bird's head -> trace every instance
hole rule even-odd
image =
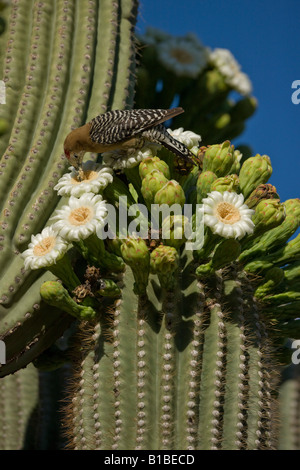
[[[82,145],[77,139],[76,130],[75,130],[71,132],[70,132],[66,138],[64,142],[64,152],[66,157],[70,163],[76,170],[80,170],[82,165],[82,161],[85,153],[85,150],[83,150]]]

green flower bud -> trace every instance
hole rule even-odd
[[[286,264],[291,262],[300,260],[300,233],[295,238],[291,240],[275,251],[271,253],[267,254],[258,260],[252,261],[246,264],[244,268],[246,271],[254,273],[259,272],[263,272],[274,265],[282,266]]]
[[[153,169],[142,179],[141,191],[148,208],[154,203],[154,199],[157,192],[162,189],[168,180],[161,171]]]
[[[127,265],[131,267],[134,277],[135,281],[134,288],[134,292],[138,295],[143,295],[146,291],[150,269],[150,254],[146,243],[144,239],[138,238],[128,238],[123,241],[121,248],[121,252],[123,259]]]
[[[90,320],[96,317],[96,311],[91,307],[78,304],[72,299],[67,290],[63,287],[61,283],[57,281],[48,281],[43,283],[40,289],[40,293],[43,300],[48,304],[54,307],[56,307],[80,320]]]
[[[261,200],[255,208],[255,212],[252,219],[255,225],[254,237],[271,229],[279,225],[284,221],[286,214],[284,205],[280,203],[279,199],[268,199],[264,200]]]
[[[217,179],[211,184],[211,188],[210,191],[217,191],[222,193],[225,191],[234,192],[238,193],[239,191],[239,179],[238,175],[234,174],[231,174]]]
[[[197,180],[197,186],[196,184],[197,192],[197,202],[199,205],[202,201],[202,199],[206,197],[209,192],[211,192],[211,188],[210,190],[212,184],[217,178],[216,174],[211,171],[203,171],[199,176]]]
[[[209,262],[203,265],[198,266],[196,270],[196,275],[201,278],[203,277],[212,275],[216,270],[220,269],[225,266],[232,262],[238,258],[241,252],[241,246],[237,239],[230,238],[224,240],[218,245],[212,258]]]
[[[109,252],[113,253],[118,256],[121,257],[121,248],[120,250],[123,241],[121,238],[117,237],[115,238],[107,238],[107,240],[106,241]]]
[[[247,159],[243,164],[239,173],[240,185],[241,191],[246,199],[256,187],[262,183],[266,183],[272,174],[272,168],[270,158],[266,155],[260,155],[258,154],[255,156]]]
[[[252,192],[248,198],[245,202],[246,205],[250,208],[255,208],[257,205],[261,200],[270,199],[280,199],[276,189],[274,185],[268,184],[259,184]]]
[[[178,249],[184,244],[191,234],[191,229],[190,224],[188,218],[182,215],[172,215],[164,220],[162,224],[162,237],[165,245],[171,246]]]
[[[174,204],[180,204],[182,208],[185,203],[185,195],[183,189],[179,183],[175,180],[170,180],[156,193],[154,199],[154,203],[159,205],[164,204],[171,206]]]
[[[228,140],[220,144],[218,144],[209,146],[205,152],[203,160],[203,171],[211,171],[215,173],[217,177],[226,176],[229,172],[235,162],[234,146]]]
[[[177,251],[174,247],[162,245],[160,245],[151,252],[150,259],[150,265],[151,273],[157,274],[162,287],[168,290],[172,290],[175,286],[176,280],[176,273],[179,267],[179,256]]]
[[[241,164],[241,160],[243,156],[243,155],[240,150],[236,149],[235,151],[234,149],[234,162],[228,173],[231,174],[238,174],[240,170]]]
[[[265,282],[259,286],[256,290],[254,294],[255,298],[262,299],[276,289],[277,286],[283,281],[284,277],[284,270],[278,267],[274,267],[272,268],[266,272],[265,278]]]
[[[156,156],[154,157],[149,157],[145,159],[140,163],[139,168],[139,173],[142,180],[149,173],[154,169],[159,171],[162,172],[167,179],[170,179],[170,172],[168,164]]]
[[[104,241],[98,238],[96,234],[92,234],[92,235],[84,240],[80,240],[77,242],[73,242],[73,245],[78,249],[89,264],[97,266],[101,268],[106,271],[123,272],[125,268],[123,260],[118,256],[114,253],[110,252],[105,248]]]
[[[265,257],[266,253],[275,249],[286,242],[294,233],[300,225],[300,199],[296,198],[288,200],[283,203],[286,212],[286,216],[283,222],[275,228],[273,228],[262,234],[260,238],[252,240],[250,249],[248,246],[242,253],[240,257],[240,261],[248,261],[252,258],[259,256]]]

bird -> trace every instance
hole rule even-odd
[[[64,143],[64,154],[72,166],[78,171],[79,175],[82,171],[82,164],[83,158],[86,152],[102,153],[118,149],[127,154],[143,146],[146,141],[157,143],[162,145],[178,156],[189,161],[193,161],[194,155],[185,145],[174,138],[170,134],[162,123],[184,112],[183,107],[177,107],[170,109],[142,109],[120,110],[113,110],[100,114],[84,125],[73,130],[66,137]]]

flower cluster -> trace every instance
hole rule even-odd
[[[224,77],[227,84],[235,90],[243,95],[249,95],[252,91],[252,85],[250,79],[245,73],[241,71],[241,67],[233,55],[228,49],[218,48],[212,50],[201,42],[194,33],[189,33],[184,36],[173,36],[156,28],[148,27],[145,34],[139,37],[140,41],[150,47],[155,48],[160,64],[170,71],[176,76],[183,77],[197,78],[203,72],[211,67],[216,68]]]
[[[94,234],[99,229],[104,226],[107,213],[106,204],[102,197],[101,192],[107,185],[112,183],[113,177],[113,173],[112,168],[99,165],[91,161],[83,162],[83,172],[84,178],[80,181],[73,167],[70,168],[70,172],[65,174],[58,182],[54,189],[62,196],[68,199],[68,203],[57,209],[50,221],[54,221],[52,225],[43,229],[42,233],[32,236],[28,249],[23,253],[25,268],[36,269],[48,267],[55,265],[69,249],[72,242],[83,240]]]
[[[115,152],[112,160],[105,154],[105,163],[84,162],[80,176],[72,169],[60,179],[55,187],[63,202],[50,219],[51,225],[45,227],[41,233],[32,236],[31,242],[23,254],[25,269],[47,269],[60,279],[67,290],[63,290],[56,284],[43,289],[43,297],[50,305],[59,306],[59,295],[77,318],[95,318],[97,310],[92,301],[98,302],[103,296],[115,297],[121,294],[117,280],[119,274],[123,273],[126,265],[131,269],[134,280],[133,290],[136,295],[146,295],[150,274],[156,274],[162,288],[168,290],[175,289],[180,266],[180,257],[182,250],[193,250],[194,257],[198,264],[194,272],[199,279],[213,276],[216,271],[237,261],[246,264],[245,270],[256,272],[260,264],[252,263],[253,254],[264,252],[266,246],[275,246],[287,237],[300,223],[300,200],[296,199],[281,203],[275,187],[267,183],[273,171],[270,159],[267,155],[258,155],[243,160],[243,154],[227,140],[219,144],[200,146],[201,136],[195,132],[181,128],[167,130],[171,135],[192,151],[194,166],[184,160],[181,166],[175,164],[173,154],[165,148],[145,143],[145,147],[133,156]],[[71,263],[72,245],[80,255],[77,261],[86,272],[80,280]],[[256,292],[261,299],[275,283],[273,279]],[[120,226],[121,214],[121,209],[128,212],[124,226]],[[289,249],[278,258],[289,261]],[[114,238],[102,239],[102,233],[113,234]],[[170,209],[155,215],[157,207]],[[119,226],[110,224],[114,213]],[[272,253],[266,267],[273,267]],[[297,243],[291,243],[290,252],[294,250]],[[138,205],[138,215],[135,220],[133,216]],[[127,196],[124,204],[119,197]],[[67,299],[68,292],[75,296]],[[107,278],[102,280],[103,272]]]
[[[224,77],[227,84],[237,91],[243,95],[249,95],[252,91],[252,87],[251,82],[249,78],[245,73],[241,71],[240,64],[236,60],[232,54],[228,49],[216,48],[210,53],[209,58],[210,63],[214,65],[220,72]]]

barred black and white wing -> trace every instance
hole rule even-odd
[[[145,109],[123,110],[114,110],[100,115],[91,120],[90,137],[93,142],[100,144],[114,144],[130,138],[171,118],[185,111],[180,107],[171,109]]]

